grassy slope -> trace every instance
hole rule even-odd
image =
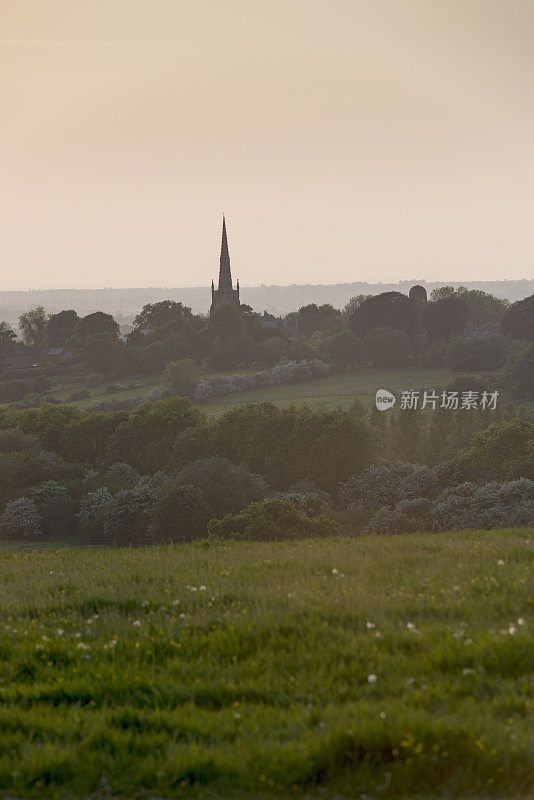
[[[269,400],[279,405],[306,402],[312,407],[323,406],[348,408],[355,397],[369,406],[373,403],[377,388],[385,388],[398,393],[405,389],[417,389],[429,387],[439,390],[455,378],[465,374],[442,369],[401,368],[397,369],[371,369],[355,370],[325,378],[266,388],[219,397],[200,406],[210,415],[219,415],[236,404]],[[90,408],[96,401],[130,399],[135,397],[146,398],[153,387],[166,388],[161,376],[128,377],[119,382],[125,386],[135,382],[136,389],[126,389],[113,393],[105,393],[106,384],[90,388],[90,397],[72,404],[82,408]],[[53,379],[51,393],[60,400],[66,402],[73,391],[85,388],[85,378],[76,373]],[[220,371],[205,374],[234,374],[236,370]],[[239,374],[250,374],[245,370],[239,370]]]
[[[522,530],[265,544],[260,543],[119,550],[60,549],[56,551],[4,549],[0,557],[2,600],[0,611],[0,793],[28,797],[82,797],[104,784],[123,798],[138,797],[137,788],[159,797],[302,797],[324,792],[341,797],[529,797],[534,789],[528,751],[528,713],[532,711],[532,586],[528,585],[534,532]]]
[[[348,408],[355,398],[369,406],[374,402],[376,391],[381,388],[390,390],[396,393],[406,389],[418,389],[429,387],[439,390],[455,378],[463,376],[463,373],[455,373],[449,370],[439,369],[401,368],[403,369],[367,369],[334,375],[330,377],[281,386],[277,386],[216,398],[201,407],[209,414],[219,415],[237,403],[269,400],[279,405],[306,402],[312,407],[324,406]]]

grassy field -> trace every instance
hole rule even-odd
[[[267,400],[281,406],[305,402],[314,408],[321,406],[348,408],[354,399],[359,399],[367,406],[372,406],[377,388],[383,388],[398,393],[405,389],[419,389],[426,387],[442,389],[451,381],[458,377],[465,377],[465,373],[459,373],[443,369],[400,368],[396,369],[368,369],[356,370],[323,378],[243,392],[219,397],[201,405],[208,415],[219,415],[237,404]],[[106,393],[106,384],[89,388],[90,397],[71,403],[81,408],[90,408],[95,402],[105,400],[124,400],[138,397],[145,399],[154,387],[165,389],[165,384],[161,376],[133,376],[118,382],[125,387],[118,392]],[[52,379],[51,395],[64,402],[69,402],[68,398],[75,391],[85,388],[85,377],[74,372],[68,375]],[[218,374],[235,374],[231,371],[206,372],[207,376]],[[249,374],[250,371],[240,370],[240,374]],[[134,383],[136,388],[127,388]]]
[[[368,407],[374,404],[376,391],[380,389],[387,389],[397,394],[406,389],[419,389],[427,387],[439,390],[457,377],[464,377],[464,373],[457,373],[444,369],[368,369],[348,372],[314,380],[280,386],[274,386],[217,398],[201,406],[209,415],[219,415],[238,403],[268,400],[280,406],[306,402],[312,409],[320,406],[348,408],[354,399],[358,399]]]
[[[0,796],[22,798],[142,797],[279,798],[528,798],[534,793],[532,709],[533,653],[532,529],[266,544],[197,545],[139,550],[3,548],[0,554],[2,596],[0,610]]]

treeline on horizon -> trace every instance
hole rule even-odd
[[[81,289],[52,289],[0,291],[0,318],[15,324],[21,314],[33,307],[43,305],[53,314],[65,308],[74,308],[80,316],[100,310],[110,313],[122,324],[131,323],[141,306],[168,299],[182,302],[191,307],[194,313],[208,313],[210,295],[207,286],[193,287],[164,287]],[[328,303],[340,308],[346,305],[352,296],[360,294],[377,294],[386,291],[397,291],[406,292],[414,283],[423,285],[428,293],[444,285],[458,284],[452,281],[429,281],[412,279],[385,283],[370,283],[362,281],[324,285],[306,284],[246,286],[241,287],[242,299],[254,308],[276,315],[283,315],[310,303],[322,304]],[[534,293],[534,280],[525,278],[516,280],[480,281],[462,281],[467,288],[484,291],[513,302]]]
[[[369,367],[384,368],[416,367],[471,372],[502,372],[501,381],[513,399],[527,400],[534,396],[532,369],[534,330],[534,295],[511,304],[483,291],[443,286],[432,292],[428,303],[398,292],[354,296],[342,311],[328,304],[309,304],[281,318],[255,312],[244,303],[238,308],[225,304],[218,306],[210,317],[195,314],[180,302],[169,300],[146,305],[135,318],[129,335],[121,335],[120,326],[112,316],[100,311],[81,317],[72,309],[48,315],[42,305],[21,315],[18,322],[24,341],[19,341],[9,323],[0,321],[0,402],[13,402],[28,406],[58,401],[51,392],[53,377],[64,373],[84,376],[86,386],[70,398],[73,402],[89,397],[89,387],[108,382],[109,391],[121,386],[116,380],[136,376],[159,376],[165,385],[163,393],[159,388],[152,399],[176,395],[188,396],[202,402],[215,395],[320,377],[332,372]],[[209,377],[213,371],[245,370],[246,374]],[[25,357],[30,363],[20,367]],[[109,410],[118,408],[108,403]]]

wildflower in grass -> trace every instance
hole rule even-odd
[[[511,622],[508,629],[508,633],[511,635],[515,635],[516,631],[517,633],[517,628]]]
[[[178,606],[180,604],[180,600],[176,599],[175,598],[172,602],[173,607],[174,606]]]
[[[366,628],[370,630],[375,629],[375,623],[368,621],[366,623]]]
[[[387,715],[386,712],[382,711],[381,711],[379,715],[381,719],[386,719]]]
[[[82,642],[79,642],[77,645],[77,649],[84,650],[88,650],[90,649],[90,645]]]
[[[464,640],[464,645],[469,646],[467,645],[471,645],[473,642],[474,641],[470,638],[468,638]]]
[[[523,626],[526,625],[526,621],[521,617],[517,619],[517,623],[519,626]]]
[[[378,678],[377,677],[375,674],[369,674],[367,677],[367,681],[369,684],[373,684],[377,683]]]
[[[202,585],[199,587],[199,591],[204,592],[206,591],[206,586]]]
[[[410,622],[408,622],[406,626],[409,632],[417,633],[418,632],[414,623]]]
[[[141,626],[141,622],[138,620],[134,620],[132,623],[133,627],[139,627]]]
[[[197,587],[193,586],[189,587],[187,588],[189,588],[191,592],[197,592]]]
[[[59,636],[62,636],[64,634],[64,630],[59,628],[56,630],[56,634]]]
[[[144,608],[148,607],[149,603],[149,601],[148,600],[144,600],[143,602],[142,600],[141,606]]]
[[[186,618],[186,614],[185,613],[181,613],[179,616],[180,619],[184,619]]]
[[[475,674],[475,670],[471,668],[465,668],[462,670],[462,674],[465,676]]]
[[[502,558],[497,561],[497,565],[502,566],[505,564],[504,558],[503,560]]]
[[[333,568],[332,571],[332,575],[338,575],[338,570],[335,568]]]

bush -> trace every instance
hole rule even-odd
[[[112,480],[135,484],[140,480],[140,476],[138,472],[126,462],[118,462],[111,465],[106,472],[106,477]]]
[[[91,493],[82,499],[78,516],[81,521],[81,536],[86,541],[121,545],[132,544],[147,544],[152,542],[150,516],[158,500],[168,483],[168,477],[162,472],[141,479],[132,489],[118,491],[114,496],[105,486]]]
[[[40,526],[42,534],[49,539],[62,541],[72,536],[74,526],[75,514],[74,503],[67,488],[52,480],[41,483],[31,489],[30,497],[36,505],[40,521]]]
[[[432,523],[435,530],[459,530],[472,528],[529,527],[534,524],[534,481],[525,478],[519,480],[505,483],[492,482],[481,485],[473,483],[464,483],[454,488],[446,490],[437,500],[432,511]]]
[[[27,497],[21,497],[7,503],[3,513],[0,519],[0,528],[5,538],[12,538],[16,539],[33,538],[37,537],[41,535],[41,523],[37,506],[34,500]]]
[[[412,343],[408,335],[402,331],[386,327],[381,327],[370,331],[364,338],[362,343],[365,354],[374,367],[397,367],[404,366],[408,361],[413,349]]]
[[[18,429],[9,429],[5,430],[0,430],[0,452],[8,453],[9,452],[20,452],[31,451],[40,449],[39,439],[35,436],[24,432]]]
[[[104,380],[102,374],[98,373],[90,373],[85,379],[85,383],[86,387],[94,387],[103,384]]]
[[[203,497],[199,489],[191,485],[176,484],[174,483],[166,488],[159,497],[152,512],[152,533],[154,541],[163,542],[185,542],[207,537],[207,523],[213,515],[213,510]]]
[[[202,498],[212,510],[213,516],[222,516],[226,514],[236,512],[253,502],[263,499],[267,492],[267,485],[263,479],[243,466],[237,466],[226,459],[213,457],[194,461],[184,467],[176,476],[175,481],[176,485],[190,485],[199,491]]]
[[[481,338],[470,338],[456,337],[452,339],[447,350],[446,364],[454,371],[469,371],[496,370],[502,367],[508,355],[510,344],[506,337],[498,335]]]
[[[197,364],[191,359],[185,358],[168,363],[163,374],[163,378],[172,394],[191,398],[195,395],[195,391],[200,379],[201,371]]]
[[[220,520],[211,520],[208,525],[209,538],[260,541],[269,541],[306,538],[315,538],[335,534],[338,530],[338,523],[323,516],[312,518],[300,512],[287,502],[282,500],[273,499],[259,503],[254,503],[238,514],[229,514]]]

